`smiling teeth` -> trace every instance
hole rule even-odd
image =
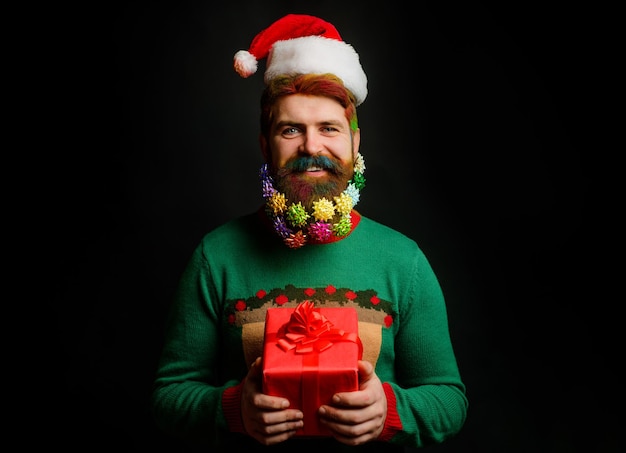
[[[320,167],[310,167],[306,170],[309,171],[320,171],[323,169]]]

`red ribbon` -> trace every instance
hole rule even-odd
[[[362,354],[362,344],[356,332],[346,332],[342,329],[334,328],[332,323],[323,315],[320,312],[319,308],[315,308],[313,303],[309,301],[304,301],[296,306],[288,322],[281,327],[278,332],[278,336],[277,345],[285,352],[294,349],[296,354],[300,354],[319,353],[333,346],[333,342],[347,341],[359,344],[359,359]]]

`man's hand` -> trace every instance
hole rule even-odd
[[[249,435],[265,446],[282,442],[292,437],[303,425],[303,413],[296,409],[287,409],[290,403],[285,398],[266,395],[262,393],[261,376],[261,359],[259,356],[251,366],[245,379],[242,391],[242,401],[241,410],[244,428]]]
[[[359,361],[359,391],[338,393],[334,395],[332,405],[324,405],[319,408],[320,421],[330,429],[337,440],[345,444],[355,446],[377,439],[383,430],[387,412],[387,399],[380,380],[374,371],[373,365],[367,361]]]

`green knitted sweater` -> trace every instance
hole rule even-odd
[[[388,414],[380,442],[373,442],[359,450],[395,451],[403,447],[419,447],[441,442],[457,433],[465,422],[468,403],[449,335],[446,307],[440,285],[426,257],[415,242],[399,232],[353,212],[353,229],[347,237],[324,244],[311,244],[298,249],[288,248],[266,225],[261,211],[230,221],[207,234],[195,250],[182,276],[171,310],[164,346],[155,379],[152,403],[156,422],[166,432],[212,446],[214,451],[238,448],[267,450],[245,434],[240,417],[241,382],[254,358],[261,356],[265,313],[268,307],[292,307],[306,299],[318,306],[351,306],[357,309],[360,337],[363,344],[363,358],[373,363],[387,395]],[[327,438],[303,439],[296,438],[273,447],[274,451],[297,448],[302,443],[336,451],[346,450],[343,445]]]

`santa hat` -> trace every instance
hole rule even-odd
[[[357,105],[361,104],[367,96],[367,78],[361,66],[359,57],[353,47],[342,40],[337,30],[332,24],[314,16],[290,14],[278,20],[255,36],[248,50],[239,50],[234,57],[234,68],[245,79],[257,71],[258,60],[267,57],[264,79],[265,83],[282,74],[332,73],[341,78],[344,84],[355,96]]]

